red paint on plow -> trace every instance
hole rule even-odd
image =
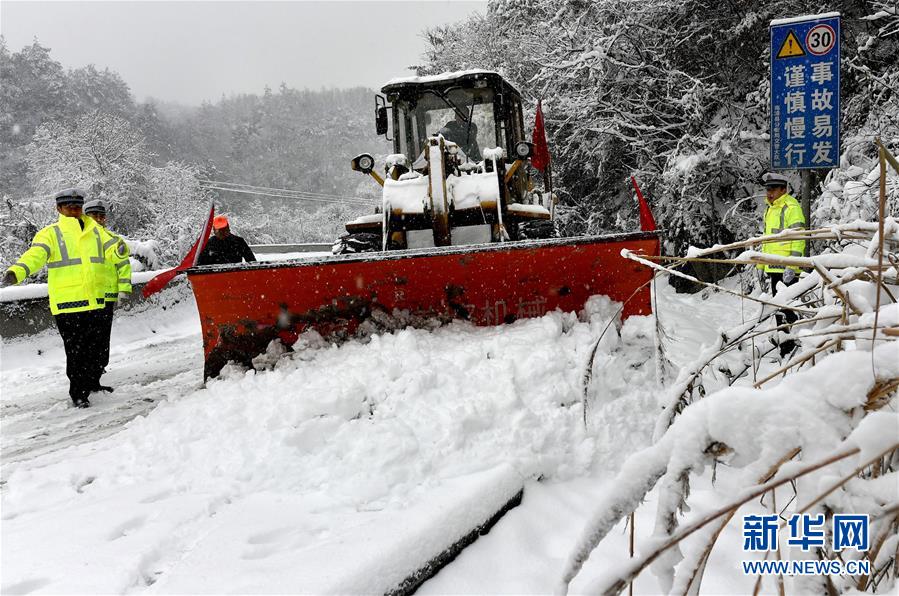
[[[649,255],[659,254],[659,237],[654,232],[605,236],[510,242],[495,244],[369,253],[290,261],[195,268],[188,270],[201,320],[206,363],[205,376],[215,376],[230,359],[246,365],[275,338],[290,346],[304,330],[314,329],[329,340],[342,340],[366,330],[359,327],[368,321],[368,331],[462,319],[477,325],[499,325],[523,318],[538,317],[557,309],[569,312],[581,310],[590,296],[600,294],[625,304],[623,316],[651,314],[650,269],[620,256],[622,248]]]

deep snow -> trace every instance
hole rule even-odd
[[[603,338],[594,368],[586,430],[583,425],[582,380],[588,351],[616,309],[606,298],[595,298],[581,318],[559,312],[497,328],[479,328],[458,322],[433,331],[409,329],[335,347],[308,333],[294,351],[260,372],[230,368],[203,388],[199,324],[190,294],[166,311],[150,310],[116,318],[109,379],[117,392],[93,397],[95,407],[82,412],[68,406],[62,349],[55,331],[4,344],[2,356],[3,456],[2,519],[2,593],[297,593],[381,593],[418,565],[432,542],[470,527],[480,508],[493,509],[521,482],[525,487],[524,502],[420,590],[424,593],[552,593],[596,503],[602,499],[624,458],[650,443],[660,396],[653,353],[655,326],[652,317],[633,317]],[[667,333],[666,350],[675,368],[684,366],[723,328],[741,321],[741,304],[731,296],[710,292],[682,296],[659,284],[660,319]],[[739,572],[739,535],[729,526],[713,556],[703,591],[719,593],[751,592],[751,581]],[[572,584],[573,593],[627,560],[627,533],[619,523]],[[720,470],[715,488],[703,478],[693,490],[710,506],[728,490],[727,470]],[[653,492],[636,520],[637,549],[653,530]],[[636,593],[658,593],[659,585],[649,572],[637,579]]]

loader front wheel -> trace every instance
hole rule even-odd
[[[346,234],[337,239],[332,247],[332,254],[338,255],[343,254],[351,254],[380,251],[382,247],[382,240],[380,234],[359,232],[355,233]]]

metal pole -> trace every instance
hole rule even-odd
[[[814,177],[812,170],[805,169],[801,171],[801,206],[807,229],[810,225],[811,196]],[[805,247],[804,256],[809,256],[809,242],[806,242]]]

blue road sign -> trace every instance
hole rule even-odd
[[[771,165],[773,169],[818,169],[838,167],[840,151],[840,18],[839,12],[771,21],[770,27],[771,128]]]

